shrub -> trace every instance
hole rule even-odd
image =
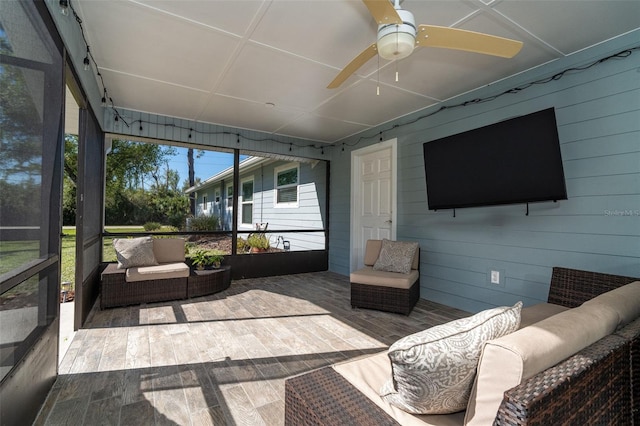
[[[251,233],[247,239],[247,243],[250,247],[259,249],[264,250],[268,249],[270,247],[269,240],[266,235],[267,234],[261,233]]]
[[[195,231],[214,231],[219,229],[219,220],[218,216],[214,215],[203,215],[195,217],[190,220],[190,230]]]
[[[157,222],[146,222],[143,226],[144,230],[148,232],[152,231],[156,231],[161,229],[161,224]]]

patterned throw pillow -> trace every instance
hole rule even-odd
[[[407,274],[411,273],[411,268],[416,250],[418,249],[418,243],[414,242],[391,241],[387,239],[383,239],[379,256],[373,266],[373,270],[378,270],[392,272],[397,272]]]
[[[125,239],[114,239],[113,244],[115,249],[118,262],[118,269],[124,269],[139,266],[151,266],[158,265],[153,252],[153,241],[151,237],[139,237],[141,238]]]
[[[392,405],[413,414],[444,414],[457,412],[466,409],[477,367],[478,361],[484,342],[516,331],[519,327],[522,302],[518,302],[512,307],[500,307],[484,311],[470,317],[457,320],[410,335],[399,340],[390,347],[388,353],[392,366],[392,379],[385,383],[380,392],[381,397]]]

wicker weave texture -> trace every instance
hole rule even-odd
[[[630,379],[628,365],[629,341],[614,335],[609,335],[564,361],[526,380],[520,385],[506,392],[495,421],[494,425],[584,425],[597,424],[618,425],[631,424]]]
[[[631,344],[629,356],[631,383],[631,396],[632,418],[634,425],[640,425],[640,319],[636,319],[636,320],[627,325],[616,333],[626,339],[630,340]]]
[[[411,311],[417,302],[420,296],[420,281],[419,279],[408,289],[370,285],[351,282],[351,305],[355,308],[359,308],[374,309],[389,312],[398,313],[409,315]]]
[[[125,280],[125,274],[124,270],[118,270],[115,264],[109,264],[102,274],[101,289],[101,308],[106,308],[124,306],[136,304],[166,301],[181,299],[187,298],[187,278],[181,278],[127,282]]]
[[[551,283],[548,299],[549,303],[561,305],[571,308],[579,306],[586,301],[606,292],[640,279],[637,278],[615,275],[579,270],[559,267],[553,267]]]
[[[286,380],[285,385],[285,425],[290,426],[315,425],[332,426],[367,426],[376,425],[385,426],[397,425],[399,424],[354,387],[331,367],[326,367]]]
[[[231,269],[228,265],[216,270],[194,271],[188,279],[187,294],[188,298],[203,296],[213,294],[225,290],[230,286],[231,276]]]

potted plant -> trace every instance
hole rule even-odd
[[[208,266],[212,266],[215,268],[219,268],[221,263],[224,258],[222,254],[212,252],[208,250],[199,249],[191,254],[191,263],[196,269],[201,270]]]
[[[265,233],[259,232],[249,234],[247,241],[247,245],[251,248],[251,252],[255,253],[265,251],[270,248],[269,240]]]

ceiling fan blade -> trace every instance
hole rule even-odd
[[[515,56],[521,50],[523,43],[518,41],[496,36],[454,28],[429,25],[419,25],[416,40],[416,47],[436,47],[468,51],[478,53],[508,58]]]
[[[402,20],[396,11],[392,3],[388,0],[363,0],[363,1],[376,21],[377,25],[384,24],[388,24],[393,23],[398,24],[402,24]]]
[[[369,60],[377,54],[377,47],[376,43],[373,43],[349,63],[334,79],[327,87],[329,89],[337,88],[349,77],[358,69],[363,65]]]

